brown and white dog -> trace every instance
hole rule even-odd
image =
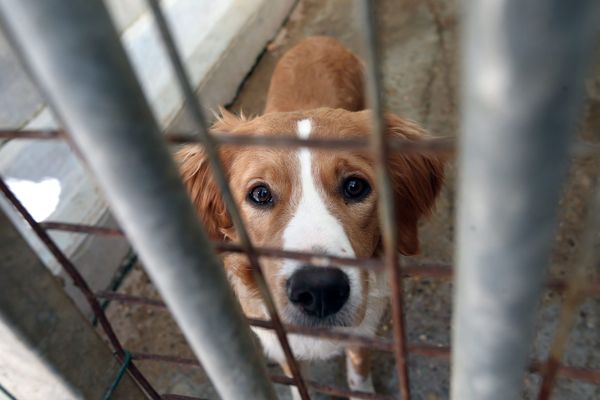
[[[224,146],[219,150],[232,190],[254,244],[260,246],[354,257],[371,257],[381,252],[381,236],[377,213],[378,193],[373,159],[366,149],[339,151]],[[316,37],[305,40],[287,52],[277,64],[271,80],[264,115],[248,119],[224,111],[213,127],[215,134],[294,136],[302,138],[365,138],[371,133],[370,111],[364,109],[363,72],[360,60],[333,38]],[[368,272],[349,267],[329,268],[307,265],[297,260],[263,259],[265,274],[283,322],[291,324],[324,327],[352,327],[356,333],[370,335],[374,334],[387,302],[389,284],[382,273]],[[443,161],[432,154],[394,154],[391,163],[399,238],[397,249],[402,255],[415,255],[419,249],[417,226],[419,219],[430,212],[443,180]],[[184,181],[201,218],[213,240],[235,241],[237,237],[201,147],[188,144],[177,153]],[[349,387],[354,390],[373,391],[368,358],[364,349],[347,347],[333,341],[291,334],[290,341],[294,353],[299,360],[327,359],[346,350]],[[248,261],[243,255],[229,254],[224,257],[224,263],[235,291],[246,314],[258,318],[267,317],[250,272]],[[428,140],[428,136],[416,124],[392,115],[386,115],[388,136],[417,141]],[[285,369],[285,358],[273,332],[255,328],[267,356],[281,363]]]

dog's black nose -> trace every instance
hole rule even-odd
[[[306,314],[317,317],[323,318],[339,311],[348,299],[350,290],[349,280],[346,274],[338,268],[330,268],[306,266],[295,271],[287,282],[287,294],[290,302],[302,309]]]

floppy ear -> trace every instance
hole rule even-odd
[[[233,226],[216,182],[208,160],[201,145],[185,145],[174,155],[179,167],[181,176],[193,203],[211,239],[216,240],[230,239]],[[217,133],[232,132],[240,123],[245,121],[244,117],[239,118],[221,107],[211,130]],[[222,163],[227,167],[228,152],[222,150],[220,154]]]
[[[440,156],[430,153],[393,153],[390,158],[390,170],[392,182],[394,189],[396,214],[398,230],[398,251],[404,255],[416,255],[419,251],[418,228],[419,219],[430,214],[436,198],[440,191],[444,177],[444,159]],[[424,130],[414,123],[390,114],[385,117],[389,136],[416,141],[431,140]]]
[[[223,240],[227,237],[223,232],[232,225],[230,218],[225,207],[224,203],[210,167],[210,162],[206,157],[203,148],[198,145],[184,145],[175,155],[175,159],[179,166],[181,176],[194,206],[206,229],[209,236],[212,240]]]

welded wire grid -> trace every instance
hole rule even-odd
[[[167,133],[167,138],[172,144],[195,143],[203,145],[239,236],[240,243],[214,243],[215,251],[243,253],[249,258],[255,278],[269,314],[269,320],[248,319],[249,325],[275,331],[284,351],[292,376],[271,376],[272,382],[297,387],[302,399],[309,399],[308,388],[324,394],[366,399],[390,399],[390,396],[348,390],[305,380],[302,375],[287,340],[287,333],[325,338],[395,354],[399,381],[399,391],[403,399],[410,399],[409,371],[407,362],[409,354],[433,357],[449,360],[450,347],[407,343],[405,335],[402,295],[402,279],[424,277],[447,280],[452,278],[452,266],[444,264],[399,264],[395,248],[395,235],[393,197],[387,164],[391,152],[421,152],[454,153],[454,141],[447,139],[418,142],[385,138],[383,117],[384,101],[381,83],[376,2],[360,2],[366,51],[367,91],[373,113],[373,133],[371,141],[355,140],[300,139],[287,137],[221,136],[209,133],[207,124],[157,0],[148,0],[194,122],[197,134],[175,132]],[[234,202],[216,149],[223,144],[245,146],[309,147],[338,151],[370,145],[377,159],[378,184],[381,192],[380,211],[385,253],[383,259],[360,259],[267,248],[254,247],[243,223],[239,210]],[[339,328],[320,328],[282,324],[262,272],[259,257],[286,258],[300,260],[319,266],[349,266],[371,271],[387,269],[391,277],[392,299],[393,339],[353,334]],[[82,293],[105,334],[118,360],[124,363],[126,354],[100,304],[101,299],[152,307],[166,308],[162,301],[112,292],[93,293],[76,268],[51,238],[47,231],[55,230],[80,234],[123,236],[123,232],[119,229],[58,222],[37,223],[0,177],[0,190],[49,250]],[[572,325],[576,309],[586,297],[600,297],[600,282],[585,282],[580,271],[567,280],[551,279],[546,282],[546,289],[564,293],[565,300],[557,333],[547,360],[532,360],[528,371],[542,374],[542,387],[539,394],[540,400],[550,397],[557,376],[600,384],[600,370],[560,365],[566,347],[565,342]],[[175,394],[159,394],[138,369],[135,362],[160,362],[199,367],[199,361],[171,355],[143,353],[132,351],[132,362],[127,364],[127,370],[152,399],[197,400],[192,397]],[[67,139],[67,134],[60,130],[0,130],[0,139],[25,139],[56,140]],[[584,241],[585,245],[578,272],[598,257],[593,251],[592,234],[600,229],[600,210],[592,210]],[[577,144],[574,154],[586,156],[599,154],[596,147]],[[597,196],[600,204],[600,189]]]

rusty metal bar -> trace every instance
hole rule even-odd
[[[222,145],[241,146],[253,146],[291,148],[301,147],[326,149],[332,151],[345,151],[353,149],[363,149],[369,146],[369,139],[358,138],[354,139],[329,139],[315,138],[301,139],[296,137],[280,136],[240,135],[233,134],[221,135],[218,132],[211,134],[215,143]],[[426,141],[413,141],[392,137],[387,139],[388,148],[391,152],[406,153],[431,153],[451,155],[456,152],[455,138],[432,138]],[[0,139],[25,139],[56,140],[63,139],[67,136],[63,130],[28,130],[0,129]],[[600,144],[577,140],[572,147],[570,153],[571,157],[598,157],[600,153]],[[191,143],[203,144],[202,139],[196,135],[189,133],[166,132],[165,136],[166,140],[173,145]]]
[[[368,270],[378,270],[385,267],[379,258],[352,258],[295,251],[287,251],[274,248],[255,247],[257,254],[262,257],[297,259],[311,264],[325,267],[348,266]],[[453,266],[445,263],[418,263],[410,264],[404,263],[402,272],[404,278],[424,278],[451,279],[453,275]],[[119,229],[50,221],[39,223],[42,228],[49,230],[58,230],[76,233],[96,234],[112,236],[122,236],[123,232]],[[230,252],[241,253],[245,251],[240,245],[228,242],[213,242],[216,251],[223,253]],[[595,297],[600,297],[600,282],[594,281],[588,281],[579,291],[586,296]],[[564,293],[567,287],[567,283],[564,279],[554,278],[549,278],[545,285],[546,289]]]
[[[92,291],[77,269],[64,254],[48,234],[39,225],[12,192],[0,175],[0,191],[7,199],[30,227],[40,240],[45,245],[61,266],[65,272],[72,280],[75,286],[79,288],[107,337],[115,353],[116,358],[122,363],[125,359],[125,355],[122,346],[105,314],[103,309]],[[130,363],[128,369],[132,375],[152,399],[156,400],[160,398],[158,394],[135,365],[134,363]]]
[[[297,259],[306,261],[312,265],[325,266],[345,266],[347,265],[368,270],[375,270],[383,268],[383,265],[379,259],[371,258],[351,258],[338,256],[317,254],[297,251],[290,251],[273,248],[259,248],[255,248],[258,255],[262,257],[285,258]],[[100,227],[80,224],[57,222],[43,222],[40,224],[44,229],[65,231],[75,233],[95,234],[111,236],[123,236],[124,234],[120,229]],[[241,245],[229,242],[213,242],[216,251],[223,252],[244,253],[245,249]]]
[[[596,370],[569,366],[560,366],[558,369],[558,375],[564,378],[582,381],[596,384],[600,383],[600,370]],[[161,362],[171,363],[194,368],[200,367],[200,363],[195,359],[166,355],[146,353],[134,353],[132,358],[140,361]],[[390,398],[386,396],[363,392],[356,392],[319,384],[311,381],[306,381],[308,386],[318,392],[331,395],[355,398],[368,398],[373,399]],[[408,346],[413,355],[418,355],[438,358],[442,360],[449,361],[451,352],[449,347],[445,346],[440,347],[423,345]],[[271,375],[271,380],[276,383],[293,386],[295,384],[293,379],[285,376],[275,376]],[[529,363],[527,370],[532,373],[540,373],[543,368],[542,362],[535,360]],[[384,396],[382,397],[360,397],[362,396]]]
[[[60,281],[46,267],[19,233],[14,220],[11,224],[8,214],[14,211],[7,207],[5,212],[0,212],[0,385],[18,398],[32,400],[101,398],[115,380],[115,376],[122,367],[120,360],[116,359],[99,334],[83,316],[77,307],[64,291]],[[141,386],[137,385],[133,377],[127,376],[120,382],[113,395],[113,399],[138,399],[147,398]],[[0,399],[15,399],[0,388]]]
[[[405,323],[404,317],[402,275],[397,248],[398,239],[394,206],[394,197],[389,170],[389,162],[390,152],[386,142],[384,115],[384,92],[382,84],[380,49],[378,34],[378,20],[379,0],[370,1],[358,0],[355,3],[359,11],[363,28],[367,78],[366,83],[367,98],[372,111],[372,124],[371,147],[376,163],[377,180],[379,195],[379,215],[382,232],[385,264],[389,274],[390,284],[392,291],[391,301],[396,363],[401,399],[410,400],[410,389],[407,357]]]
[[[455,310],[453,318],[452,398],[456,400],[498,400],[519,398],[533,335],[533,322],[542,289],[557,220],[557,209],[562,180],[566,172],[570,134],[575,128],[576,116],[583,97],[583,82],[592,57],[599,2],[595,0],[568,2],[560,0],[499,0],[491,2],[472,0],[466,3],[466,28],[462,39],[465,46],[463,72],[463,131],[460,137],[457,243]]]
[[[384,395],[360,391],[354,391],[328,385],[320,384],[313,381],[307,381],[308,386],[320,393],[332,396],[355,399],[374,400],[394,400],[393,396]],[[271,375],[271,380],[275,383],[291,386],[295,386],[293,380],[285,376],[275,375]]]
[[[334,151],[345,151],[351,149],[361,150],[367,148],[370,140],[361,138],[349,139],[331,139],[315,138],[301,139],[296,137],[280,136],[240,135],[230,134],[208,133],[214,144],[239,146],[290,147],[300,147],[319,148]],[[454,138],[438,138],[427,141],[421,141],[417,142],[399,138],[389,138],[388,143],[389,151],[408,153],[420,152],[443,153],[454,153],[454,142]],[[62,130],[6,130],[0,129],[0,139],[25,139],[56,140],[66,138],[66,133]],[[167,141],[173,144],[182,144],[193,143],[204,144],[204,138],[196,134],[186,133],[167,132],[165,136]]]
[[[600,230],[600,177],[596,183],[594,192],[588,202],[586,226],[582,236],[581,254],[577,258],[574,265],[567,269],[569,274],[566,285],[558,323],[545,365],[542,371],[542,383],[538,398],[542,400],[546,400],[550,398],[562,358],[567,348],[569,335],[577,316],[577,310],[586,298],[586,289],[590,287],[590,282],[586,275],[600,264],[600,254],[597,250],[598,234]]]
[[[164,394],[161,396],[162,400],[206,400],[208,399],[183,395],[171,394]]]
[[[54,109],[94,172],[117,219],[138,251],[146,269],[197,356],[202,359],[208,374],[221,396],[226,399],[242,398],[273,399],[275,394],[267,375],[266,365],[228,283],[226,275],[200,225],[163,137],[148,105],[104,4],[99,0],[80,2],[65,0],[0,0],[2,24]]]
[[[570,366],[558,365],[556,372],[557,375],[564,378],[588,382],[591,383],[600,384],[600,370],[594,369],[575,367]],[[541,361],[534,361],[529,365],[528,372],[535,373],[544,374],[546,369],[545,363]]]
[[[254,279],[269,317],[274,325],[276,335],[279,341],[291,374],[297,385],[298,392],[303,400],[307,400],[310,398],[299,367],[291,348],[282,323],[264,276],[259,260],[229,186],[228,180],[218,154],[217,144],[209,132],[209,128],[183,63],[165,17],[158,0],[147,0],[175,72],[179,86],[183,93],[187,108],[191,113],[192,120],[198,132],[209,160],[212,172],[216,180],[238,236],[238,240],[244,249],[249,261]]]
[[[359,391],[353,391],[322,384],[307,380],[306,385],[317,392],[330,395],[371,400],[392,400],[393,397],[365,392]],[[164,362],[187,366],[194,368],[202,367],[200,363],[194,359],[176,356],[165,355],[145,353],[132,353],[133,360],[145,361]],[[296,386],[295,379],[285,376],[271,375],[270,378],[273,382],[290,386]]]
[[[354,334],[342,328],[324,328],[285,324],[284,327],[287,332],[291,333],[331,339],[353,344],[359,344],[363,346],[385,351],[392,351],[393,347],[392,341],[379,337],[373,337]],[[153,299],[113,292],[102,291],[95,295],[99,298],[113,300],[121,303],[134,304],[162,308],[166,309],[166,305],[161,300]],[[274,327],[271,321],[251,318],[248,318],[248,322],[252,326],[273,330]]]

